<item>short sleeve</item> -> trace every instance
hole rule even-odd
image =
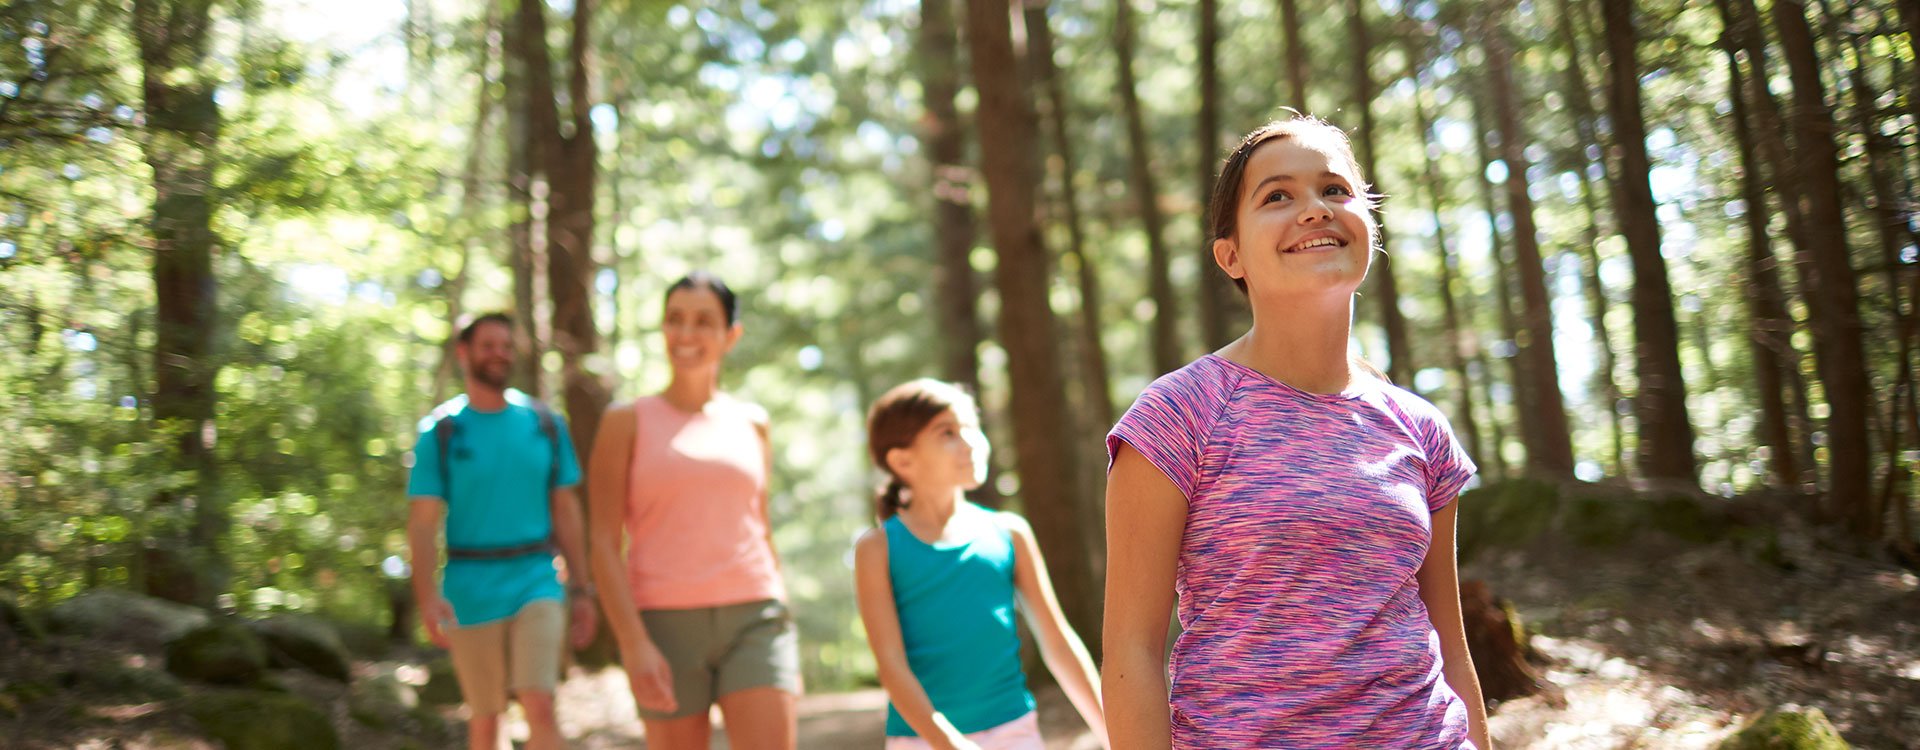
[[[1435,408],[1433,420],[1427,427],[1423,448],[1427,455],[1427,499],[1430,512],[1437,512],[1455,499],[1477,471],[1477,467],[1460,442],[1449,422]]]
[[[1213,421],[1222,406],[1222,400],[1201,388],[1192,366],[1155,380],[1123,415],[1106,438],[1110,472],[1122,442],[1132,447],[1163,473],[1190,500],[1200,483],[1201,456]]]
[[[560,464],[557,479],[557,488],[567,488],[576,486],[582,481],[582,474],[575,450],[565,418],[558,414],[554,415],[556,432],[561,445],[558,453]]]
[[[410,497],[446,500],[446,492],[443,481],[442,458],[438,442],[432,425],[428,425],[419,435],[413,450],[414,461],[410,471],[407,493]]]

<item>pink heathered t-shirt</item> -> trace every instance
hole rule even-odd
[[[1418,395],[1370,378],[1337,395],[1308,394],[1218,355],[1208,355],[1153,382],[1106,437],[1110,461],[1124,440],[1167,476],[1188,500],[1188,515],[1175,574],[1181,633],[1172,653],[1171,722],[1173,748],[1470,748],[1465,705],[1442,679],[1440,643],[1419,594],[1416,576],[1431,542],[1431,516],[1456,496],[1476,470],[1439,410]]]

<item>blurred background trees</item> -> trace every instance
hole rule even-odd
[[[988,499],[1031,516],[1075,626],[1098,633],[1103,431],[1148,381],[1239,334],[1244,303],[1206,262],[1203,209],[1212,169],[1241,134],[1292,106],[1349,128],[1381,191],[1388,252],[1357,304],[1357,350],[1449,413],[1490,480],[1523,474],[1686,487],[1731,497],[1783,493],[1869,550],[1912,552],[1913,466],[1920,426],[1912,368],[1919,273],[1913,220],[1920,13],[1910,3],[1627,0],[1528,2],[1178,0],[673,4],[664,0],[413,0],[409,3],[43,0],[0,7],[0,428],[0,589],[40,605],[110,585],[244,613],[295,610],[384,626],[396,612],[406,467],[418,417],[459,388],[447,339],[465,313],[513,308],[526,326],[521,387],[565,407],[584,453],[601,408],[665,384],[657,321],[664,286],[692,268],[711,268],[742,292],[747,332],[724,377],[726,388],[768,407],[774,421],[776,523],[812,685],[849,685],[873,674],[847,585],[849,540],[870,521],[864,406],[891,383],[930,374],[977,385],[998,452]]]

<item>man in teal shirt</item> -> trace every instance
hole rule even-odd
[[[514,361],[513,324],[499,313],[479,317],[461,331],[455,348],[467,389],[421,421],[407,493],[411,497],[408,528],[414,591],[429,639],[451,652],[457,677],[470,710],[469,748],[491,750],[503,746],[499,723],[510,692],[521,704],[530,728],[529,750],[562,747],[553,701],[567,629],[567,593],[572,596],[572,644],[579,648],[591,640],[595,621],[581,512],[574,489],[582,476],[564,421],[543,405],[506,385]],[[440,569],[438,535],[444,527],[448,559],[437,587],[434,573]],[[571,586],[563,590],[554,564],[556,551],[564,557]]]

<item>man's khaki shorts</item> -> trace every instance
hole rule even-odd
[[[465,700],[474,716],[503,713],[506,709],[509,691],[516,693],[524,691],[552,693],[557,685],[566,637],[566,610],[561,600],[542,599],[525,604],[513,617],[480,625],[446,630],[451,658]]]
[[[801,688],[797,630],[785,605],[776,599],[721,606],[670,610],[643,610],[640,614],[650,637],[670,665],[678,708],[669,714],[639,707],[640,717],[649,720],[673,719],[706,712],[722,695],[756,687],[774,687],[799,695]]]

